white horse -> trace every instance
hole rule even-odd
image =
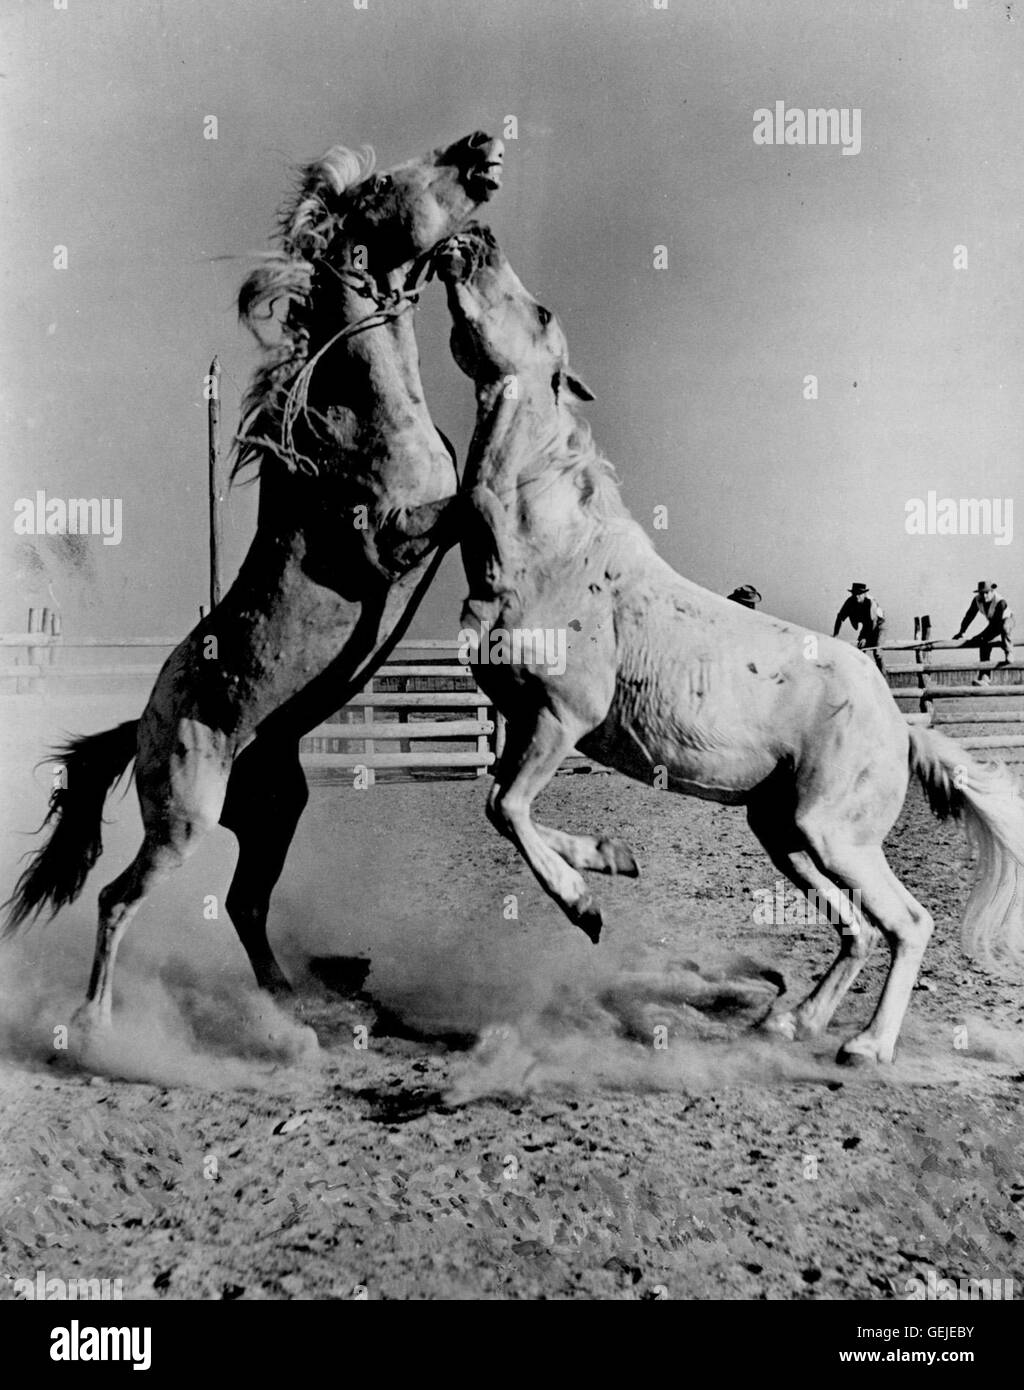
[[[615,839],[572,835],[533,822],[530,806],[572,748],[645,783],[747,809],[748,823],[780,871],[826,906],[842,937],[838,957],[807,997],[792,1011],[774,1015],[771,1027],[789,1037],[820,1034],[860,971],[881,929],[892,959],[877,1009],[866,1029],[842,1044],[839,1061],[890,1061],[933,924],[931,916],[894,875],[881,848],[905,800],[911,770],[922,781],[936,814],[961,816],[979,855],[977,878],[963,918],[963,945],[989,963],[1024,963],[1024,804],[1005,768],[980,764],[953,741],[922,728],[907,726],[873,661],[842,643],[723,599],[676,574],[621,502],[611,466],[598,454],[574,404],[594,397],[568,369],[566,339],[556,319],[527,292],[485,228],[475,228],[442,242],[436,265],[447,284],[455,360],[476,383],[478,414],[464,482],[472,503],[462,551],[470,589],[462,619],[490,643],[491,661],[473,666],[476,677],[508,721],[508,737],[489,800],[489,818],[519,849],[544,888],[595,942],[602,922],[578,870],[636,874],[630,848]],[[516,656],[514,635],[557,629],[567,642],[564,672]],[[508,658],[508,664],[493,661],[496,631],[503,633]]]

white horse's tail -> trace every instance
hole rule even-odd
[[[964,949],[985,967],[1024,969],[1024,803],[1011,774],[1004,765],[979,763],[968,751],[949,738],[921,726],[910,726],[910,767],[924,787],[934,813],[942,819],[950,815],[963,820],[970,845],[977,853],[976,878],[962,918],[961,939]]]

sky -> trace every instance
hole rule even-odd
[[[225,436],[258,353],[233,313],[247,253],[265,248],[294,167],[336,143],[373,145],[382,168],[478,128],[500,135],[514,115],[504,183],[487,216],[524,283],[562,319],[575,368],[598,397],[586,410],[601,449],[618,467],[626,502],[677,570],[716,591],[753,582],[768,611],[827,630],[851,582],[868,581],[889,616],[889,636],[909,635],[913,614],[929,612],[939,635],[952,635],[978,579],[993,580],[1024,609],[1022,540],[998,546],[993,536],[907,535],[907,504],[916,498],[1019,499],[1024,408],[1024,260],[1021,256],[1024,4],[947,0],[664,0],[461,0],[243,0],[66,0],[0,0],[3,196],[0,248],[4,538],[0,628],[22,631],[27,603],[57,602],[69,636],[184,636],[207,594],[205,370],[214,352],[223,361]],[[12,529],[16,501],[43,489],[49,497],[121,498],[124,534],[116,547],[91,536],[59,560],[43,538],[34,561]],[[450,362],[443,294],[436,284],[416,319],[425,385],[433,416],[464,458],[473,423],[472,386]],[[833,106],[861,111],[861,150],[754,143],[755,111]],[[453,554],[416,618],[416,635],[455,635],[465,582]],[[224,571],[231,579],[253,535],[256,489],[235,487],[226,502]],[[207,116],[217,116],[217,140],[203,139]],[[656,507],[667,507],[667,528],[653,531]],[[56,246],[67,247],[67,269],[54,268]]]

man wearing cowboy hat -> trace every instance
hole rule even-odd
[[[858,649],[869,649],[878,668],[884,672],[884,667],[879,649],[885,628],[885,614],[870,593],[868,584],[854,582],[851,587],[849,595],[836,616],[833,635],[837,637],[844,621],[848,620],[855,629],[859,629],[857,644]]]
[[[756,608],[762,597],[753,585],[745,584],[736,588],[728,595],[728,599],[752,610]]]
[[[989,662],[993,647],[1002,649],[1003,657],[997,664],[1002,665],[1012,662],[1012,634],[1014,618],[1006,599],[998,595],[996,583],[980,581],[967,611],[953,640],[959,641],[976,617],[981,616],[986,619],[986,627],[981,633],[963,643],[965,647],[979,647],[979,662]],[[973,685],[990,685],[989,672],[983,672],[974,680]]]

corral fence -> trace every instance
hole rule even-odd
[[[915,639],[911,642],[889,642],[881,645],[885,673],[893,696],[909,721],[940,728],[965,746],[980,751],[988,749],[1001,750],[1010,761],[1024,758],[1024,660],[1018,659],[1024,652],[1024,644],[1016,643],[1012,649],[1014,660],[1008,664],[992,661],[964,660],[963,642],[932,640],[930,616],[915,617]],[[913,659],[904,663],[890,662],[890,654],[909,653]],[[973,682],[986,675],[990,683],[978,686]]]
[[[504,719],[476,684],[468,666],[458,660],[459,644],[454,638],[403,640],[357,696],[300,740],[302,766],[316,779],[347,778],[365,770],[369,782],[379,771],[386,777],[482,777],[500,756],[504,741]],[[0,636],[0,687],[10,693],[31,694],[72,685],[75,692],[100,695],[113,684],[132,678],[154,679],[176,641],[161,637],[65,640],[59,614],[47,609],[30,609],[27,632]],[[603,770],[578,753],[565,761],[564,770],[572,772]]]
[[[384,779],[484,776],[504,746],[504,721],[458,657],[460,645],[453,639],[405,639],[359,694],[300,741],[301,763],[317,781],[365,775],[369,782],[380,772]],[[1009,760],[1024,759],[1024,659],[1007,665],[951,659],[961,643],[931,640],[929,618],[915,619],[915,641],[885,643],[881,649],[891,692],[909,721],[941,727],[969,748],[998,750]],[[114,682],[156,676],[167,653],[178,643],[163,637],[65,640],[57,611],[32,608],[25,633],[0,635],[0,689],[26,695],[72,683],[75,692],[101,694]],[[564,763],[566,771],[603,770],[578,753]],[[977,687],[972,681],[987,672],[992,684]],[[902,665],[891,657],[906,652],[913,658]],[[1015,644],[1015,659],[1024,644]]]

